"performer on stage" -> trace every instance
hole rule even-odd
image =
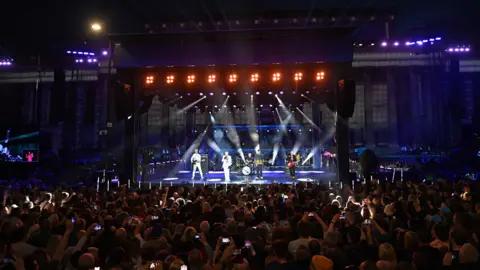
[[[196,171],[198,169],[199,172],[202,180],[204,179],[202,170],[201,165],[201,156],[198,152],[198,149],[195,149],[195,153],[193,154],[191,158],[191,162],[193,166],[192,175],[192,180],[194,180]]]
[[[255,154],[255,159],[256,179],[262,179],[263,181],[263,173],[264,157],[263,153],[259,150],[261,149],[257,149],[256,156]]]
[[[222,159],[222,167],[224,171],[225,179],[226,182],[229,182],[230,180],[230,168],[232,165],[232,159],[228,152],[225,152],[225,154]]]
[[[30,152],[29,151],[26,155],[27,162],[33,162],[34,154]]]
[[[295,165],[296,157],[294,153],[292,152],[291,151],[290,156],[288,163],[288,166],[292,182],[293,181],[295,181]]]

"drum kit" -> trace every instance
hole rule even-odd
[[[254,173],[254,162],[252,161],[246,161],[244,162],[243,160],[238,162],[236,167],[238,173],[245,176],[253,175]]]

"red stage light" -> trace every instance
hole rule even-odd
[[[154,76],[146,76],[145,82],[148,86],[148,84],[153,84],[154,82],[154,78],[155,80]]]
[[[195,75],[188,75],[187,78],[187,83],[189,83],[190,84],[195,82]]]
[[[275,82],[280,81],[281,75],[281,74],[277,72],[278,73],[274,73],[272,77],[272,80]]]
[[[316,80],[318,81],[323,80],[325,76],[325,72],[321,71],[322,72],[317,72],[316,75]]]
[[[171,84],[174,83],[175,77],[172,75],[168,75],[166,78],[166,82],[167,84]]]
[[[303,79],[303,73],[299,72],[298,72],[294,74],[294,79],[295,81],[299,81]]]
[[[216,80],[216,75],[212,74],[210,75],[208,75],[208,83],[214,83]]]
[[[229,82],[232,83],[237,82],[237,74],[230,74],[229,77]]]
[[[257,73],[253,73],[255,74],[251,74],[251,82],[257,82],[259,79],[259,74]]]

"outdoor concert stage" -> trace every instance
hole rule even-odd
[[[200,176],[197,172],[195,181],[191,180],[192,173],[189,171],[183,170],[174,175],[161,174],[161,169],[156,172],[148,175],[147,181],[153,184],[172,185],[184,184],[186,183],[203,185],[205,180],[208,185],[226,184],[223,171],[212,171],[204,175],[204,181],[200,180]],[[263,180],[256,180],[254,175],[250,175],[246,176],[236,172],[231,172],[231,180],[227,184],[241,184],[260,185],[276,183],[285,184],[291,184],[290,175],[281,170],[263,171]],[[297,171],[296,174],[297,180],[301,182],[310,182],[326,184],[330,181],[336,180],[336,173],[327,168],[324,169]]]

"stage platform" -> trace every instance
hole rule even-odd
[[[195,180],[191,180],[192,172],[184,170],[179,171],[175,174],[168,174],[160,173],[164,170],[157,170],[153,173],[148,174],[145,182],[150,182],[156,185],[160,184],[165,185],[193,184],[198,185],[240,184],[259,185],[263,185],[275,183],[286,184],[292,184],[290,175],[280,170],[276,171],[263,171],[263,179],[258,179],[253,175],[246,176],[236,172],[231,173],[230,182],[225,182],[223,171],[212,171],[204,175],[204,180],[202,181],[197,171]],[[329,181],[336,181],[336,173],[331,171],[318,169],[320,170],[314,170],[296,171],[296,179],[301,182],[311,182],[315,183],[328,184]]]

